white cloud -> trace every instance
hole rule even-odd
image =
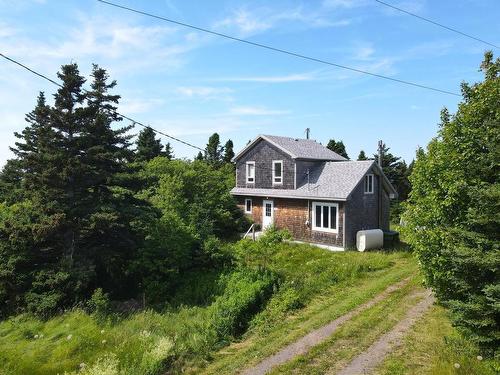
[[[85,15],[78,15],[63,32],[53,38],[38,40],[34,40],[25,36],[20,32],[3,39],[2,51],[9,56],[23,58],[23,61],[38,68],[51,69],[61,64],[72,60],[77,61],[82,65],[97,62],[103,66],[113,66],[113,73],[119,71],[129,73],[146,68],[160,70],[168,68],[178,68],[184,66],[187,53],[198,47],[207,40],[199,37],[196,33],[183,34],[176,27],[166,26],[145,26],[127,22],[127,18],[112,18],[101,16],[89,17]]]
[[[324,0],[322,4],[324,7],[332,9],[341,8],[352,8],[359,7],[367,5],[368,1],[366,0]]]
[[[323,12],[305,10],[303,6],[281,10],[277,10],[267,7],[255,8],[251,10],[245,7],[234,10],[227,16],[221,20],[214,23],[214,29],[228,30],[236,33],[241,37],[254,35],[281,26],[285,23],[293,23],[307,26],[308,27],[340,27],[350,25],[351,19],[331,19],[325,16]]]
[[[265,116],[289,114],[289,111],[277,110],[268,109],[263,107],[240,106],[238,107],[234,107],[230,109],[229,113],[230,115],[245,116]]]
[[[189,87],[185,86],[181,86],[176,89],[177,93],[178,93],[185,97],[192,98],[196,97],[206,99],[222,99],[226,100],[231,99],[230,95],[233,91],[232,89],[225,87],[196,86],[191,86]]]
[[[244,9],[237,10],[231,15],[218,22],[215,24],[216,28],[235,28],[239,30],[240,34],[246,35],[250,35],[270,29],[272,26],[270,23],[256,17],[248,11]]]
[[[119,111],[124,113],[128,115],[133,114],[146,113],[158,106],[162,105],[165,102],[161,99],[132,99],[124,98],[119,105]]]
[[[307,73],[301,73],[293,74],[278,76],[260,76],[238,77],[234,77],[220,78],[215,80],[221,81],[236,82],[249,82],[272,83],[286,83],[290,82],[311,81],[315,79],[315,72],[311,72]]]

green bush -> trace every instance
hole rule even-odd
[[[406,225],[404,229],[406,238],[415,250],[424,271],[427,284],[433,288],[438,298],[452,313],[453,323],[491,354],[500,355],[500,274],[500,176],[499,172],[500,147],[500,59],[493,60],[493,54],[488,52],[481,67],[485,75],[485,81],[471,86],[466,84],[462,85],[463,102],[459,104],[457,113],[451,116],[445,108],[441,115],[442,123],[437,137],[430,142],[426,151],[420,149],[410,180],[413,188],[403,218]]]
[[[99,317],[103,317],[110,312],[110,304],[109,295],[103,292],[102,288],[97,288],[94,292],[91,297],[87,302],[87,304],[89,311]]]
[[[224,344],[231,338],[237,336],[245,331],[251,319],[256,313],[260,311],[271,295],[275,286],[278,281],[276,276],[269,272],[256,270],[241,269],[226,276],[225,283],[227,286],[224,294],[218,297],[210,307],[212,323],[216,333],[216,337],[220,340],[219,344]]]

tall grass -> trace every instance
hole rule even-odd
[[[254,242],[244,241],[234,245],[235,265],[219,274],[210,271],[199,275],[191,274],[177,295],[169,302],[167,311],[148,310],[121,317],[114,315],[104,318],[91,315],[81,310],[70,311],[45,322],[28,315],[22,315],[0,322],[0,361],[3,365],[0,374],[59,374],[67,373],[124,375],[131,374],[157,374],[166,371],[170,373],[180,372],[190,364],[194,365],[209,360],[213,352],[248,331],[248,327],[264,330],[293,310],[305,305],[316,295],[321,294],[327,287],[344,280],[359,278],[362,274],[391,266],[394,256],[380,253],[334,253],[306,245],[270,242],[265,240]]]

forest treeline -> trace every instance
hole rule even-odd
[[[233,165],[227,162],[234,154],[230,140],[223,149],[216,134],[211,137],[201,161],[173,160],[173,151],[169,144],[162,145],[150,127],[141,131],[134,146],[131,134],[133,125],[117,126],[122,119],[116,112],[119,96],[111,92],[116,86],[103,68],[94,65],[88,87],[76,64],[63,65],[58,75],[61,86],[54,95],[53,105],[48,105],[44,93],[39,94],[35,109],[26,116],[28,126],[20,133],[16,133],[17,141],[12,150],[15,156],[5,164],[0,177],[0,316],[23,312],[31,312],[45,316],[85,302],[99,287],[112,297],[120,300],[142,296],[149,302],[160,300],[172,292],[181,272],[222,260],[217,254],[219,241],[240,231],[244,220],[229,192],[234,183]]]

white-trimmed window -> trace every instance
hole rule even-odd
[[[252,212],[252,200],[251,198],[247,198],[246,200],[245,198],[245,213],[247,213],[251,214]]]
[[[333,233],[338,233],[338,203],[333,203],[313,202],[312,207],[313,211],[312,212],[312,229],[316,231],[321,231]]]
[[[374,175],[372,174],[366,174],[364,178],[364,193],[367,194],[373,194],[374,190]]]
[[[246,182],[249,183],[255,183],[255,161],[247,161],[246,164]]]
[[[283,184],[283,161],[281,160],[273,160],[272,165],[272,177],[273,185],[276,185]]]

